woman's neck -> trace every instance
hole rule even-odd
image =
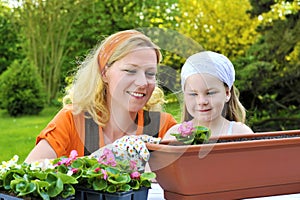
[[[110,118],[107,124],[103,127],[103,131],[105,140],[109,140],[106,142],[111,143],[117,139],[121,138],[123,136],[128,135],[132,135],[136,133],[137,126],[135,122],[136,116],[137,118],[137,113],[120,113],[120,112],[116,114],[111,114]]]

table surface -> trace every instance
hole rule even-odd
[[[152,187],[149,191],[148,196],[148,200],[165,200],[163,190],[160,186],[160,185],[156,183],[152,183]],[[253,198],[243,199],[246,200],[300,200],[300,193],[298,194],[281,195],[275,196],[265,197]]]

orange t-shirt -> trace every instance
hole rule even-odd
[[[83,113],[79,115],[72,115],[72,109],[68,108],[62,108],[58,113],[47,126],[38,136],[36,140],[36,145],[41,139],[46,139],[56,153],[57,157],[64,156],[68,156],[72,150],[77,150],[79,156],[84,156],[85,132],[85,125],[84,127],[85,119]],[[169,128],[177,123],[173,116],[168,113],[161,112],[160,126],[159,133],[158,137],[163,137]],[[138,111],[138,127],[135,135],[139,135],[143,133],[143,122],[144,124],[143,115],[143,110]],[[105,146],[103,136],[102,129],[99,125],[99,147]]]

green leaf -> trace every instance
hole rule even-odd
[[[64,184],[76,184],[79,182],[76,180],[77,179],[73,177],[66,174],[65,174],[58,172],[57,175],[57,177],[61,179]]]
[[[108,192],[113,193],[117,191],[116,185],[109,185],[106,190]]]
[[[120,170],[116,168],[112,167],[106,167],[105,170],[107,171],[108,175],[114,175],[112,176],[117,175],[120,173]]]
[[[10,184],[13,179],[14,179],[13,174],[14,176],[14,172],[12,171],[10,171],[6,173],[3,177],[3,185],[6,190],[7,190],[11,189]]]
[[[29,183],[28,185],[27,183],[25,187],[22,186],[24,185],[20,186],[19,190],[20,188],[20,194],[19,192],[18,196],[23,196],[34,192],[35,190],[36,192],[36,185],[33,183]],[[18,186],[17,187],[18,189]]]
[[[129,181],[131,180],[129,175],[128,174],[124,174],[122,175],[116,176],[112,176],[108,177],[107,181],[108,179],[108,183],[109,182],[112,184],[116,185],[119,184],[123,184],[131,182]]]
[[[137,190],[140,188],[140,184],[138,180],[131,180],[130,184],[132,189]]]
[[[131,190],[131,186],[128,184],[123,184],[125,185],[121,185],[119,188],[119,191],[127,191]]]
[[[47,176],[47,175],[48,174],[43,171],[29,171],[27,172],[28,174],[29,175],[36,178],[41,180],[45,180]]]
[[[73,195],[75,195],[75,190],[73,186],[69,184],[65,184],[67,185],[64,185],[64,189],[61,195],[64,199],[65,198],[69,197]]]
[[[107,181],[106,181],[103,179],[95,179],[92,184],[93,185],[93,189],[98,191],[102,191],[106,189],[107,185]]]
[[[48,188],[48,193],[50,197],[55,197],[59,195],[63,190],[63,181],[54,174],[53,173],[49,173],[46,180],[50,183],[50,186]]]
[[[151,181],[147,180],[142,180],[144,181],[141,181],[140,185],[143,186],[147,187],[151,187]]]
[[[84,167],[84,163],[83,160],[79,159],[76,159],[76,160],[72,162],[71,167],[74,168],[78,168],[82,169]]]
[[[156,174],[153,172],[145,172],[141,174],[140,179],[143,180],[148,180],[156,178]]]

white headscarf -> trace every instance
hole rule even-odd
[[[184,86],[186,79],[190,76],[194,74],[207,73],[218,78],[219,79],[223,82],[227,84],[230,90],[235,80],[235,72],[234,67],[230,60],[225,56],[221,54],[215,52],[209,51],[204,51],[195,54],[189,57],[186,61],[182,68],[181,73],[181,80],[182,90],[184,90]]]

